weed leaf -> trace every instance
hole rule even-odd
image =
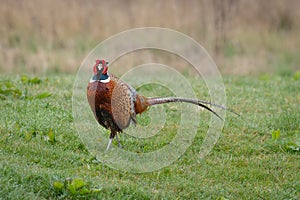
[[[280,130],[276,130],[272,132],[272,138],[273,140],[277,140],[279,138],[280,134]]]
[[[62,182],[56,181],[53,183],[53,187],[58,190],[61,191],[63,190],[64,184]]]
[[[56,143],[55,142],[55,135],[52,130],[51,127],[47,135],[47,140],[52,144]]]
[[[42,93],[41,93],[37,95],[36,96],[37,99],[42,99],[50,97],[52,94],[48,92],[44,92]]]

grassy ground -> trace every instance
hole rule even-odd
[[[203,139],[202,133],[209,115],[204,113],[204,119],[192,144],[181,158],[171,165],[159,171],[141,174],[136,174],[114,170],[99,162],[90,154],[78,137],[73,127],[72,104],[71,100],[74,77],[70,75],[53,75],[46,77],[38,78],[23,76],[1,76],[0,145],[0,194],[2,199],[76,199],[80,198],[109,199],[237,199],[299,199],[300,195],[299,159],[300,137],[300,117],[299,102],[300,80],[297,74],[288,76],[234,77],[224,77],[224,81],[227,91],[228,105],[243,116],[239,118],[228,113],[221,137],[209,155],[199,162],[196,154],[199,150]],[[130,149],[135,147],[126,142],[126,136],[122,136],[122,142]],[[172,120],[177,120],[171,117],[170,122],[166,125],[172,127]],[[151,147],[151,143],[146,142],[142,145]],[[139,120],[147,120],[147,116]]]

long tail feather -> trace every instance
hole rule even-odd
[[[149,104],[150,105],[154,105],[167,103],[176,102],[184,102],[194,104],[204,108],[208,110],[214,114],[219,118],[222,120],[223,120],[217,113],[207,106],[203,104],[205,104],[213,106],[220,108],[224,110],[226,110],[235,114],[238,115],[238,114],[231,110],[224,107],[220,105],[209,102],[207,102],[202,100],[198,100],[186,98],[178,97],[164,97],[160,98],[160,97],[158,98],[148,98],[147,101]]]

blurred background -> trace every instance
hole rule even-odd
[[[108,1],[94,0],[85,1],[81,0],[30,0],[26,1],[20,0],[0,0],[0,73],[75,73],[83,60],[98,43],[113,35],[128,29],[151,26],[169,28],[179,31],[193,38],[206,49],[218,66],[221,72],[225,74],[251,75],[270,74],[291,75],[296,71],[300,70],[300,0],[275,0],[269,1],[249,0],[167,0],[163,1],[153,0],[136,1],[132,0],[112,0]],[[147,51],[141,53],[151,61],[161,61],[165,56],[155,56],[155,52]],[[186,65],[181,65],[183,71]],[[172,66],[172,60],[168,63]]]

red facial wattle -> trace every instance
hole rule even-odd
[[[93,71],[94,75],[97,75],[98,71],[98,65],[100,64],[101,60],[96,60],[96,62],[94,66],[93,67]]]
[[[105,65],[103,68],[102,74],[105,74],[103,75],[107,74],[108,68],[109,67]]]
[[[97,67],[99,65],[95,64],[93,68],[93,71],[94,75],[97,75],[98,72]]]

